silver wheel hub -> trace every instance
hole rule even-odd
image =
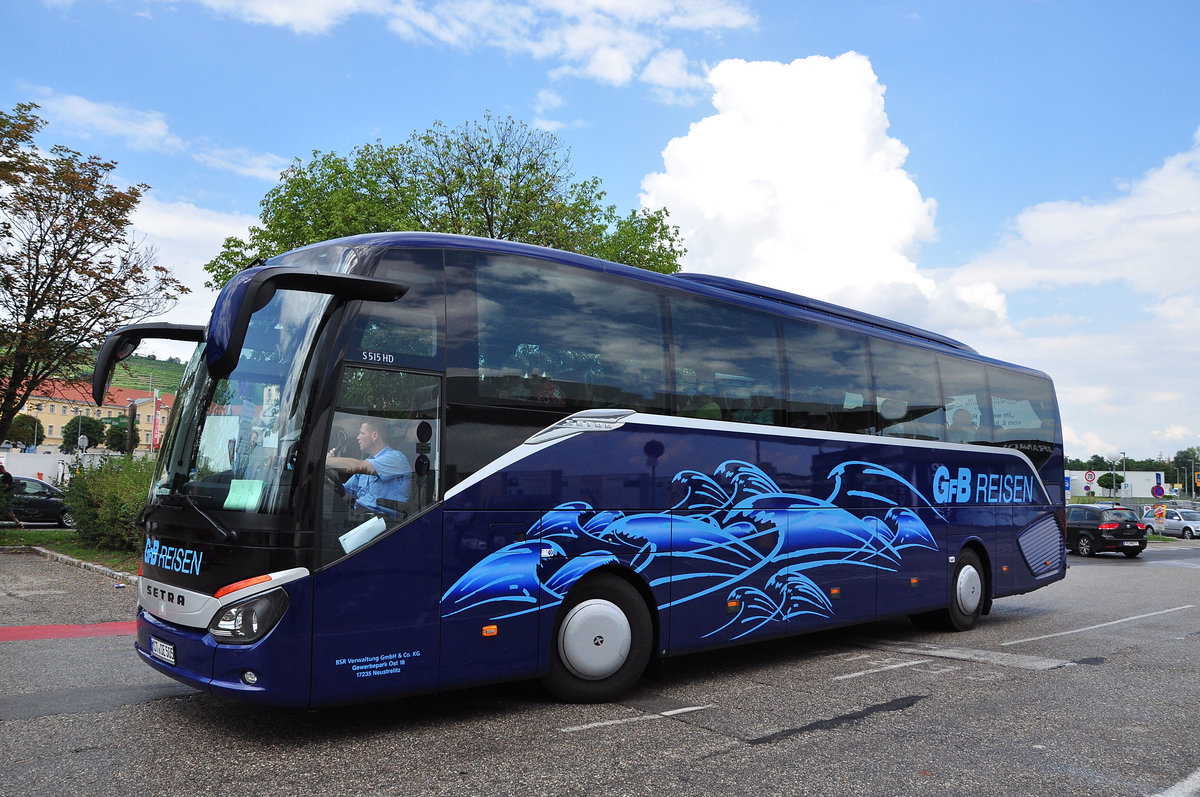
[[[978,609],[982,598],[982,581],[978,570],[970,565],[960,570],[956,578],[955,591],[957,605],[963,613],[970,615]]]
[[[617,672],[627,659],[631,645],[632,633],[628,619],[620,608],[607,600],[594,599],[584,601],[572,608],[562,622],[558,640],[560,658],[569,671],[577,677],[589,680],[600,680]]]

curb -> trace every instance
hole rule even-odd
[[[34,553],[50,560],[93,572],[99,574],[116,581],[134,585],[138,583],[139,578],[135,575],[114,570],[98,564],[87,562],[38,546],[0,546],[0,553]]]

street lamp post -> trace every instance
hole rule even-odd
[[[1121,456],[1123,475],[1122,473],[1121,492],[1122,499],[1125,497],[1125,486],[1127,482],[1127,461],[1126,454],[1123,450],[1120,454]]]

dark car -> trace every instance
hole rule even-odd
[[[1119,506],[1077,505],[1067,506],[1067,546],[1080,556],[1093,556],[1096,552],[1118,551],[1131,558],[1138,556],[1147,547],[1147,531],[1135,510]]]
[[[36,478],[15,476],[13,483],[13,513],[23,523],[50,523],[64,527],[73,526],[73,521],[62,497],[62,491],[48,483]]]

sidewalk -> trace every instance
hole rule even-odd
[[[51,552],[30,547],[6,547],[0,553],[0,626],[61,625],[80,625],[130,621],[135,618],[138,594],[136,578]]]

